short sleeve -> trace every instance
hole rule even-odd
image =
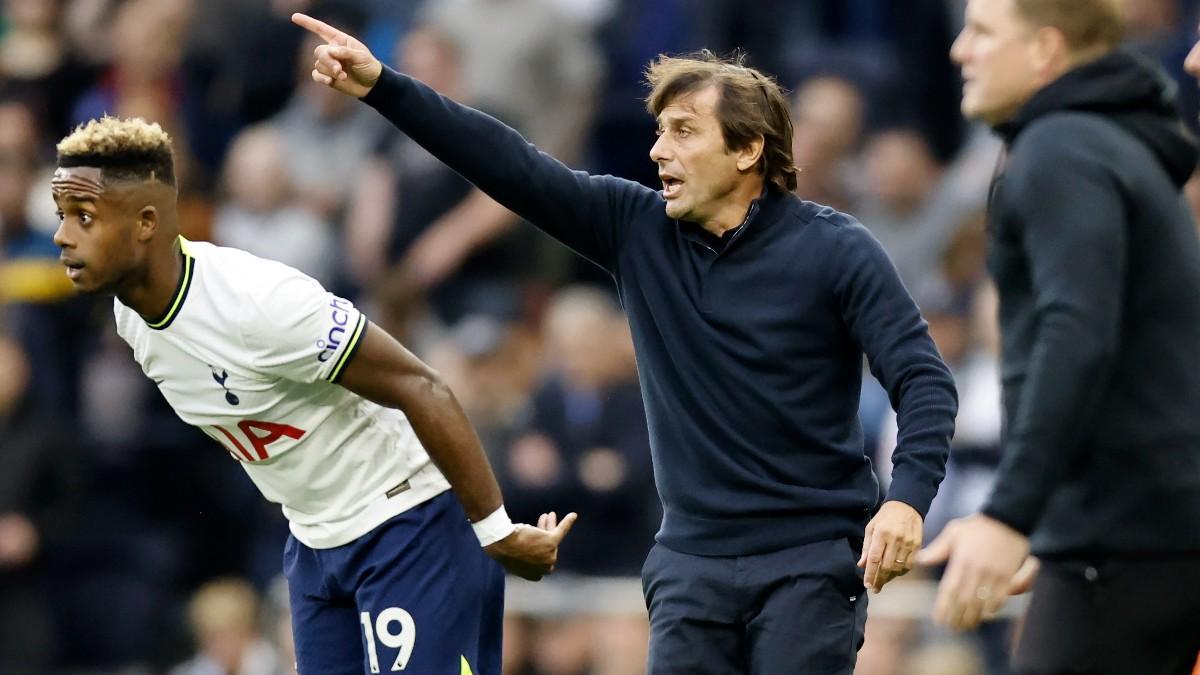
[[[243,334],[255,367],[264,373],[299,382],[310,383],[322,380],[334,383],[338,382],[361,342],[366,326],[366,319],[351,302],[326,290],[316,281],[298,272],[289,275],[254,291],[250,299],[252,318],[244,325]]]

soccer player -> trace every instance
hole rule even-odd
[[[294,15],[294,21],[327,41],[317,49],[313,80],[365,100],[415,141],[501,203],[612,273],[631,325],[647,413],[655,478],[664,506],[664,520],[642,572],[651,625],[650,673],[814,673],[852,673],[866,615],[864,582],[876,591],[911,567],[922,538],[922,521],[943,475],[957,406],[955,387],[909,294],[879,244],[852,217],[796,197],[788,103],[775,83],[757,71],[716,57],[662,58],[650,66],[650,110],[658,118],[660,135],[650,152],[664,184],[661,192],[621,179],[575,173],[494,119],[447,99],[418,82],[381,65],[360,41],[308,16]],[[882,500],[856,417],[864,353],[898,411],[899,433],[888,494]]]
[[[236,250],[183,239],[179,234],[171,140],[157,124],[106,117],[82,126],[58,144],[58,166],[51,185],[61,222],[54,236],[69,277],[79,291],[113,293],[117,330],[180,418],[204,431],[240,463],[268,500],[280,503],[292,529],[283,557],[293,613],[298,670],[303,675],[331,675],[402,670],[406,673],[499,673],[503,583],[501,564],[510,572],[534,580],[553,570],[558,546],[576,518],[544,514],[535,528],[511,523],[504,511],[501,494],[472,427],[440,377],[343,299],[292,268]]]
[[[963,113],[993,126],[1006,142],[1006,159],[994,183],[989,212],[990,268],[998,289],[1003,350],[1004,458],[983,513],[951,523],[920,557],[934,564],[949,559],[936,601],[935,618],[954,629],[972,628],[1032,579],[1031,551],[1041,563],[1014,663],[1016,673],[1190,673],[1200,646],[1200,591],[1189,581],[1200,574],[1200,242],[1180,190],[1195,170],[1198,151],[1178,112],[1173,87],[1155,65],[1119,48],[1123,32],[1121,0],[969,0],[964,28],[951,53],[965,75]]]

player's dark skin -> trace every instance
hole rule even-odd
[[[50,185],[61,222],[53,238],[62,251],[60,259],[76,289],[85,293],[110,293],[150,321],[164,313],[173,298],[182,269],[175,186],[159,180],[111,180],[97,167],[58,168]],[[347,365],[339,384],[374,403],[404,411],[422,445],[448,480],[471,522],[483,519],[502,505],[501,493],[479,440],[456,399],[438,374],[376,325],[369,324],[354,358]],[[513,574],[535,581],[554,570],[558,547],[578,516],[571,512],[560,523],[555,513],[542,514],[536,527],[518,525],[514,533],[484,549]]]

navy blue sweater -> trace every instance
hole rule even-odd
[[[926,512],[943,476],[957,404],[953,381],[928,334],[927,327],[880,246],[860,223],[837,211],[770,190],[752,205],[744,226],[718,254],[703,229],[667,218],[661,194],[634,182],[574,171],[528,144],[518,133],[484,114],[448,100],[413,79],[387,69],[365,100],[405,133],[496,200],[612,274],[631,325],[649,427],[654,472],[665,514],[657,541],[673,549],[699,555],[746,555],[839,537],[858,538],[881,498],[857,417],[864,352],[898,412],[899,436],[889,497]]]

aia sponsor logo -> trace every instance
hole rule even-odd
[[[285,438],[298,441],[308,432],[289,425],[256,420],[243,420],[236,425],[241,437],[248,441],[249,448],[239,440],[239,434],[218,425],[213,426],[226,439],[225,448],[234,459],[243,462],[256,462],[269,459],[271,454],[268,446]]]

